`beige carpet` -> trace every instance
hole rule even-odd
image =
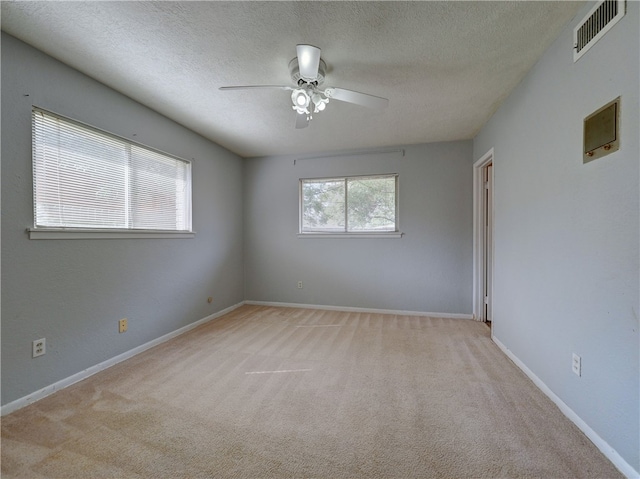
[[[469,320],[462,320],[250,306],[244,307],[3,418],[2,425],[2,478],[495,478],[615,478],[622,477],[596,448],[491,342],[487,325]]]

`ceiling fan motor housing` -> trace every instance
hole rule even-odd
[[[320,85],[324,82],[326,69],[326,65],[324,61],[320,58],[318,73],[315,79],[311,80],[306,79],[302,78],[299,71],[298,58],[296,57],[290,61],[289,65],[289,69],[292,81],[297,85],[300,86],[304,84],[313,84],[316,86]]]

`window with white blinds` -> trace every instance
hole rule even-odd
[[[136,144],[132,142],[34,107],[32,121],[34,216],[34,228],[141,230],[191,232],[191,163]]]

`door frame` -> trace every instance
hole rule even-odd
[[[491,171],[492,175],[491,182],[494,187],[493,176],[495,172],[494,155],[494,149],[492,148],[473,164],[473,305],[472,310],[474,319],[480,321],[484,321],[483,315],[484,303],[484,290],[483,292],[485,269],[484,255],[485,245],[485,229],[486,221],[484,203],[484,173],[486,168],[490,163],[492,166]],[[494,264],[494,242],[492,233],[490,246],[492,264]],[[492,210],[491,214],[493,220],[494,200],[494,188],[491,191],[492,196],[491,200]],[[491,276],[491,292],[493,292],[493,273]],[[492,265],[491,270],[494,269]]]

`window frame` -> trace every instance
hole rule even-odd
[[[30,239],[117,239],[156,238],[192,238],[196,236],[193,230],[193,163],[185,159],[131,140],[82,122],[34,105],[31,111],[32,136],[31,140],[32,150],[32,212],[33,226],[26,229]],[[184,210],[188,230],[149,229],[128,227],[127,228],[91,227],[61,226],[37,226],[36,209],[37,202],[36,193],[36,140],[34,132],[34,117],[38,112],[87,130],[99,136],[121,142],[129,149],[134,147],[178,161],[186,165],[187,177],[186,186],[188,190],[185,196],[186,202]],[[125,186],[127,196],[132,195],[131,184]]]
[[[318,177],[300,178],[298,187],[299,197],[299,217],[298,238],[401,238],[403,235],[399,228],[399,173],[386,173],[384,174],[354,175],[338,176]],[[394,178],[395,190],[394,204],[395,208],[395,229],[392,231],[377,231],[373,230],[365,231],[348,231],[348,220],[349,202],[347,182],[354,179],[375,179],[377,178]],[[304,231],[303,226],[304,204],[303,187],[305,183],[324,181],[344,181],[345,185],[345,222],[344,231]]]

